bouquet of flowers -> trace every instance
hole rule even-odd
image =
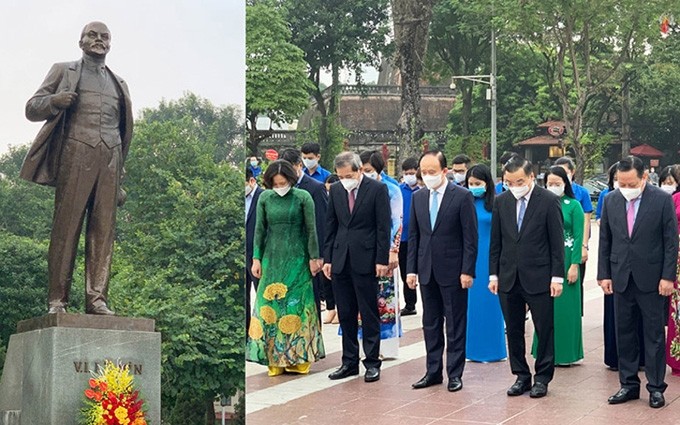
[[[129,367],[120,365],[107,360],[103,368],[99,367],[99,372],[89,379],[89,388],[84,391],[86,407],[81,410],[82,415],[80,423],[84,425],[147,425],[144,408],[144,400],[140,398],[139,391],[134,389],[133,378],[129,371]]]

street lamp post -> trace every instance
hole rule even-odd
[[[497,87],[496,77],[497,73],[496,64],[496,39],[495,30],[492,28],[491,37],[491,73],[487,75],[474,75],[452,76],[451,89],[455,89],[455,80],[458,79],[476,82],[489,85],[491,87],[487,91],[487,98],[491,103],[491,139],[490,166],[493,179],[495,180],[497,176]]]

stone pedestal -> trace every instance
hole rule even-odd
[[[134,377],[135,385],[146,402],[149,423],[160,424],[160,376],[161,372],[160,333],[154,332],[154,320],[103,316],[60,313],[40,317],[20,322],[17,327],[17,333],[11,336],[0,385],[0,425],[77,425],[80,410],[84,407],[84,392],[88,387],[88,381],[99,365],[103,366],[105,360],[127,364]]]

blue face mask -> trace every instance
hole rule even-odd
[[[486,187],[482,186],[477,186],[479,187],[470,187],[469,189],[473,196],[477,198],[480,198],[484,196],[486,192]]]

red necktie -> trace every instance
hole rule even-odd
[[[355,189],[352,190],[348,192],[348,196],[349,210],[351,214],[355,205]]]

